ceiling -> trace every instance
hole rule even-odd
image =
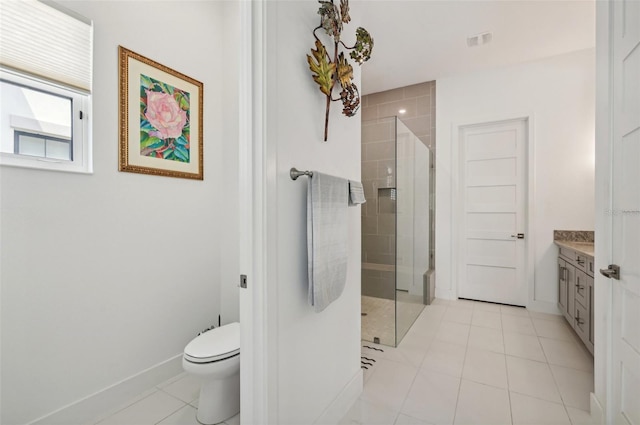
[[[482,1],[434,0],[360,0],[357,9],[361,15],[361,23],[373,36],[375,44],[371,60],[362,66],[362,90],[364,95],[459,74],[465,74],[484,69],[528,61],[588,48],[595,47],[595,0],[541,0],[537,1],[511,0]],[[471,48],[467,47],[466,37],[488,31],[493,32],[490,43]]]

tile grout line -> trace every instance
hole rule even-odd
[[[511,389],[509,377],[509,370],[507,362],[507,353],[505,339],[505,332],[504,327],[502,322],[503,316],[501,311],[500,315],[501,319],[503,344],[505,359],[505,365],[507,381],[507,394],[509,402],[509,408],[511,424],[514,424],[513,409],[512,401],[511,396]]]
[[[167,415],[160,420],[154,423],[157,425],[183,408],[189,404],[187,403],[182,402],[184,401],[178,399],[180,401],[184,404],[177,409]],[[176,399],[178,398],[172,396],[175,400]],[[164,393],[170,395],[172,394]]]
[[[150,397],[160,390],[154,386],[150,389],[142,392],[132,399],[133,401],[129,400],[125,406],[119,408],[115,408],[112,412],[108,413],[107,412],[107,416],[103,417],[96,422],[94,422],[94,425],[98,425],[103,422],[119,413],[132,406]],[[150,393],[140,398],[140,396],[146,392]]]
[[[408,391],[400,407],[398,414],[394,423],[396,422],[400,414],[404,414],[402,412],[410,393],[421,370],[426,357],[427,352],[431,349],[432,340],[429,346],[425,352],[419,365],[416,371],[416,373],[412,381]],[[440,317],[438,323],[438,329],[442,321],[442,317]],[[427,310],[423,309],[418,318]],[[446,314],[446,309],[445,312]],[[437,335],[437,330],[436,333]]]
[[[464,369],[467,359],[469,340],[470,335],[471,325],[469,325],[469,331],[467,335],[467,340],[465,346],[465,353],[462,368],[456,400],[454,411],[454,415],[453,419],[452,424],[455,424],[455,420],[457,415],[458,405],[459,402],[462,385],[463,378],[464,374]],[[472,312],[472,316],[473,318],[473,314]]]

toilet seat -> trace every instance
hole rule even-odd
[[[222,361],[239,355],[240,351],[240,324],[236,322],[213,329],[202,334],[193,339],[184,349],[184,359],[192,363],[210,363]]]

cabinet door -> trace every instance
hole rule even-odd
[[[557,259],[558,264],[558,306],[563,313],[567,310],[567,293],[566,268],[566,261],[560,258]]]
[[[573,326],[576,332],[585,344],[587,347],[589,344],[590,327],[589,324],[589,315],[586,308],[576,301],[575,306],[574,319]]]
[[[588,302],[589,323],[590,323],[589,341],[592,348],[594,344],[594,298],[593,294],[594,288],[594,278],[590,276],[587,276],[588,294],[589,301]]]
[[[576,302],[580,303],[585,309],[589,307],[588,285],[586,273],[581,270],[577,269],[575,276],[576,280],[575,287],[575,296]]]
[[[587,268],[586,270],[587,274],[593,276],[595,268],[594,267],[594,259],[592,258],[587,258]]]
[[[575,297],[576,275],[576,268],[568,262],[566,264],[567,288],[567,305],[568,319],[570,323],[574,323],[573,320],[575,316]]]
[[[567,300],[568,300],[567,284],[566,261],[558,257],[558,307],[565,317],[567,316],[568,308]]]

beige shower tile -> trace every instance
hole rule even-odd
[[[393,102],[386,103],[378,105],[378,113],[379,117],[383,117],[400,116],[403,118],[409,118],[417,116],[417,102],[415,98],[413,99],[409,99]],[[406,112],[402,114],[400,114],[399,111],[404,109]]]
[[[362,126],[362,131],[361,138],[363,144],[384,141],[393,141],[395,137],[395,123],[391,120],[384,120],[386,121],[365,123]]]
[[[392,141],[382,141],[384,142],[379,142],[363,145],[363,160],[391,160],[395,158],[395,143]]]
[[[368,106],[378,105],[378,104],[391,102],[401,100],[404,98],[404,89],[402,88],[395,89],[389,90],[368,95]]]
[[[377,234],[378,232],[377,217],[375,216],[363,216],[362,219],[362,234],[365,235],[370,235]]]
[[[430,94],[430,86],[429,82],[420,83],[404,87],[404,99],[423,96]]]
[[[368,107],[364,107],[361,109],[362,113],[362,121],[369,121],[377,119],[377,106],[372,106]]]
[[[429,95],[425,96],[419,97],[417,99],[417,115],[420,116],[430,115],[432,111],[431,97]],[[430,119],[428,123],[431,123]]]
[[[421,135],[430,134],[430,120],[429,116],[421,116],[419,117],[411,118],[407,118],[401,117],[401,119],[412,132],[417,135]]]
[[[378,174],[378,161],[362,161],[361,172],[362,180],[372,180],[377,178]]]

